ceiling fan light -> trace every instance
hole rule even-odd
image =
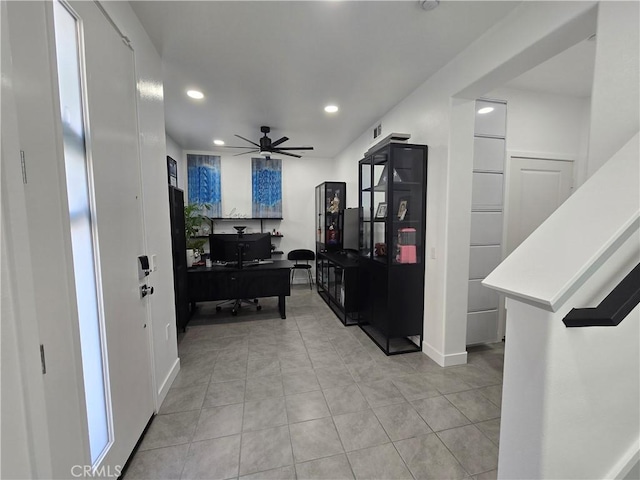
[[[218,139],[214,139],[213,142],[216,145],[221,146],[225,144],[226,143],[222,140]]]
[[[271,152],[270,151],[260,150],[259,153],[259,155],[264,157],[269,158],[271,154]]]
[[[334,105],[328,105],[324,107],[325,112],[330,113],[334,113],[338,112],[339,109],[338,106]]]

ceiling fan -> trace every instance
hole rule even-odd
[[[269,158],[273,152],[273,154],[278,154],[301,158],[301,155],[286,152],[293,150],[313,150],[313,147],[308,146],[300,147],[280,147],[278,146],[290,139],[285,136],[273,142],[271,140],[267,135],[270,131],[270,127],[261,125],[260,130],[264,135],[260,139],[258,144],[246,138],[236,134],[235,136],[253,145],[253,146],[240,147],[230,146],[225,148],[234,148],[251,149],[251,150],[234,155],[235,156],[259,152],[260,155]]]

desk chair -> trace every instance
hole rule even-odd
[[[292,283],[294,278],[296,270],[305,270],[307,271],[310,289],[312,289],[313,281],[311,271],[312,266],[309,262],[315,260],[315,254],[313,251],[305,249],[297,249],[289,252],[287,259],[296,262],[291,268],[291,281]],[[303,261],[306,263],[299,263]]]
[[[233,305],[231,312],[232,316],[236,316],[239,310],[242,306],[244,304],[252,306],[255,306],[257,311],[261,311],[262,307],[258,302],[258,299],[255,299],[252,301],[245,299],[236,299],[234,300],[228,300],[223,302],[216,305],[216,312],[221,311],[222,307],[229,305]]]

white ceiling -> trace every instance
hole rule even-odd
[[[314,145],[314,152],[303,152],[304,156],[333,157],[374,124],[389,110],[489,28],[510,12],[519,2],[495,1],[444,1],[433,11],[424,11],[417,0],[406,1],[143,1],[130,3],[163,59],[166,126],[168,134],[185,149],[214,150],[212,139],[221,138],[229,145],[246,146],[234,133],[258,141],[261,125],[272,126],[272,141],[286,135],[290,140],[281,146]],[[200,89],[206,96],[203,101],[195,101],[184,95],[188,88]],[[329,103],[339,104],[340,112],[332,115],[325,113],[322,108]]]

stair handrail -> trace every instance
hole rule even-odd
[[[640,262],[600,303],[596,308],[574,308],[562,319],[566,327],[611,326],[617,326],[640,302]]]

